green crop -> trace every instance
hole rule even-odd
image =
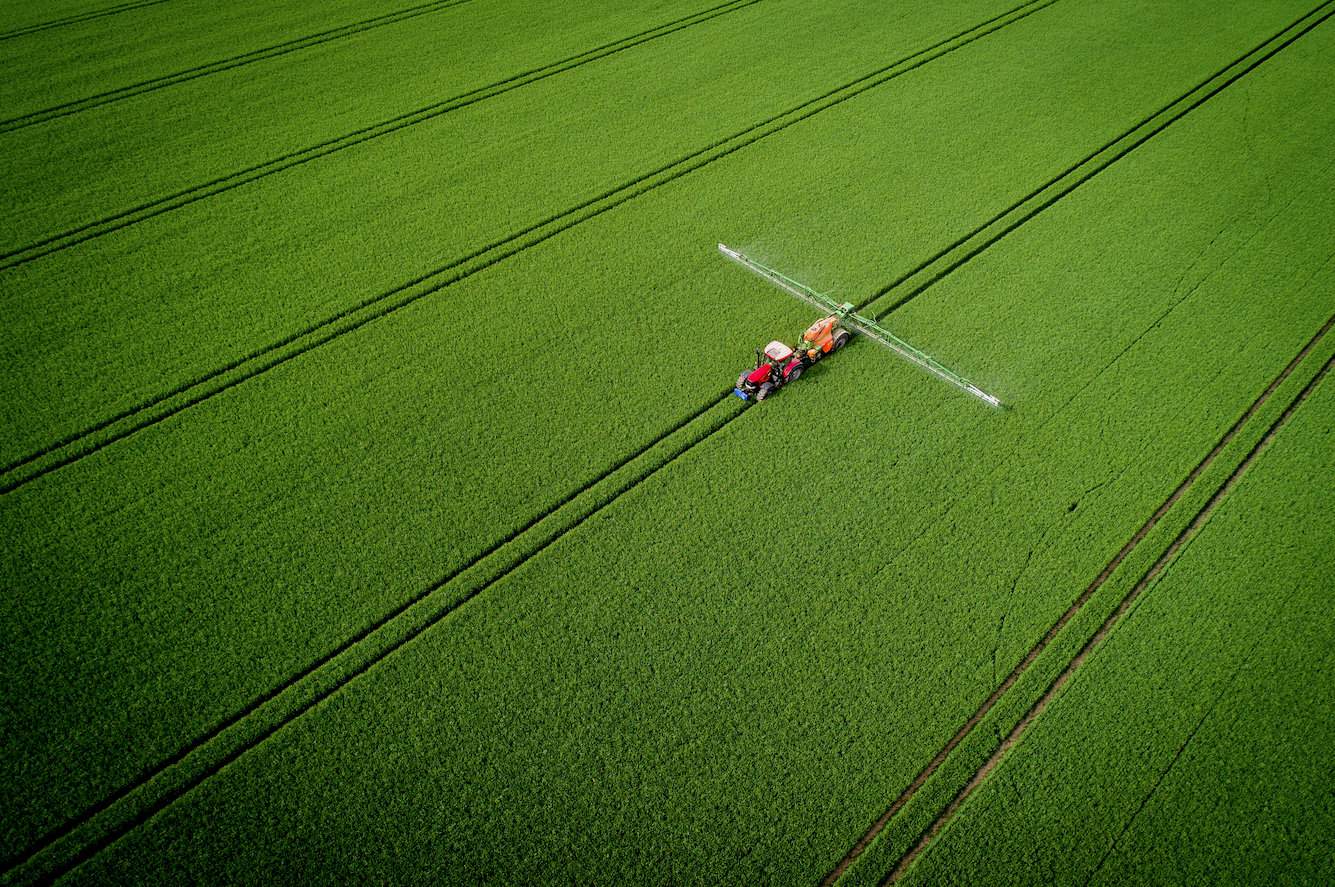
[[[1193,882],[1324,882],[1332,877],[1332,816],[1322,783],[1311,768],[1332,744],[1332,624],[1326,616],[1330,580],[1335,571],[1329,540],[1335,532],[1328,485],[1315,481],[1335,473],[1335,387],[1322,382],[1200,533],[1148,591],[1062,696],[1058,698],[920,862],[906,883],[968,882],[1032,883],[1036,878],[1060,883]]]
[[[571,17],[563,6],[535,6],[518,0],[494,0],[415,20],[412,26],[368,33],[355,40],[322,45],[319,52],[293,51],[242,69],[228,70],[99,110],[97,127],[77,114],[7,133],[5,195],[11,207],[1,248],[4,265],[147,219],[191,199],[201,199],[430,120],[546,76],[555,76],[753,5],[756,0],[732,0],[724,3],[594,4],[590,16]]]
[[[0,40],[8,40],[41,32],[83,23],[91,20],[135,11],[170,1],[166,0],[126,0],[122,2],[108,4],[97,0],[49,0],[40,4],[34,4],[25,0],[0,0],[0,19],[5,23],[0,30]]]
[[[1061,2],[873,12],[880,4],[763,1],[0,272],[13,319],[3,345],[6,462],[0,499],[0,624],[10,657],[3,668],[5,855],[22,878],[70,872],[93,879],[381,879],[791,882],[824,876],[1335,310],[1328,295],[1332,115],[1321,89],[1333,36],[1320,26],[1105,168],[894,311],[883,322],[1013,405],[997,414],[881,350],[857,343],[763,406],[745,408],[724,393],[758,342],[797,336],[811,312],[717,257],[714,242],[727,241],[825,292],[884,311],[899,279],[1119,137],[1305,12],[1307,6]],[[166,161],[177,186],[269,156],[331,118],[318,107],[264,111],[274,137]],[[421,79],[397,94],[374,81],[352,115],[367,121],[426,100]],[[94,183],[90,219],[162,192],[151,175],[134,185]],[[442,97],[514,70],[528,50],[503,50],[486,74],[451,69]],[[350,44],[282,63],[297,79],[355,63]],[[73,223],[28,190],[29,238]],[[158,136],[145,116],[110,153],[144,158]],[[223,74],[143,98],[146,108],[179,88],[226,105]],[[556,30],[541,63],[607,35]],[[677,5],[627,24],[625,34],[704,8]],[[1324,338],[1292,373],[1304,383],[1335,345]],[[878,877],[894,860],[873,844],[865,871]],[[391,51],[384,34],[355,38],[367,53]]]
[[[438,283],[493,245],[523,247],[526,231],[552,216],[578,216],[583,205],[612,189],[633,190],[641,179],[834,86],[946,37],[1004,8],[995,1],[860,28],[846,51],[833,58],[810,48],[778,57],[767,47],[792,43],[811,28],[826,27],[857,0],[811,8],[788,0],[794,11],[775,13],[759,3],[612,57],[323,159],[7,271],[0,286],[18,314],[6,344],[5,404],[14,429],[0,455],[15,459],[200,379],[257,350],[270,350],[363,304],[388,305],[423,277]],[[672,127],[661,126],[663,102],[677,108]],[[637,91],[618,103],[604,100],[633,83]],[[625,247],[605,244],[609,256]]]
[[[471,0],[332,0],[314,6],[294,0],[280,0],[266,5],[263,17],[244,4],[220,4],[182,3],[139,3],[118,13],[116,18],[90,17],[0,41],[0,53],[7,75],[0,84],[0,132],[131,98],[160,87],[242,67],[441,11]],[[54,4],[43,3],[52,13],[48,21],[59,21]],[[99,130],[98,122],[82,121],[77,126]],[[108,2],[103,9],[133,4]]]
[[[672,324],[689,327],[702,306],[696,284],[682,278],[668,315],[646,321],[633,301],[606,315],[609,297],[625,289],[624,269],[637,268],[650,289],[663,256],[655,243],[641,239],[596,281],[591,267],[564,308],[534,304],[551,267],[523,256],[467,283],[485,287],[462,301],[426,300],[366,329],[386,351],[368,364],[353,351],[322,349],[191,409],[190,444],[169,444],[175,421],[154,426],[153,437],[168,448],[114,445],[6,497],[2,520],[11,539],[4,563],[6,584],[39,596],[11,598],[5,624],[16,633],[35,625],[44,639],[31,644],[33,655],[11,678],[45,688],[26,695],[40,705],[63,706],[88,727],[72,737],[58,722],[36,719],[20,741],[54,765],[75,748],[106,758],[80,772],[95,776],[87,794],[65,794],[59,821],[170,754],[341,643],[348,631],[371,623],[606,469],[613,461],[696,408],[701,376],[663,376],[653,389],[635,383],[645,362],[662,357],[643,343],[670,339]],[[124,720],[90,715],[97,708],[142,696],[155,713],[137,724],[136,753],[125,758],[112,733]],[[99,466],[94,473],[106,492],[69,493],[85,469],[122,456],[139,462],[125,474]],[[265,393],[267,423],[236,422],[228,399]],[[601,407],[616,395],[644,408],[637,421],[609,430]],[[80,601],[43,616],[27,608],[45,605],[44,590],[62,586],[87,591]],[[711,337],[715,369],[731,377],[733,344]],[[385,535],[378,518],[385,510],[414,516],[411,524]],[[428,325],[428,335],[406,343],[400,337],[407,317]],[[578,243],[581,265],[602,252],[599,233]],[[694,264],[722,279],[710,247]],[[749,305],[733,303],[727,323],[755,317]],[[119,477],[157,495],[115,490]],[[53,560],[53,540],[80,558]],[[113,508],[117,530],[107,533],[103,507]],[[556,393],[582,391],[580,407]],[[71,648],[92,651],[71,667]],[[108,611],[127,617],[119,625],[102,619]],[[418,365],[410,371],[392,369],[404,358]],[[314,391],[321,379],[334,382],[335,390]],[[333,368],[362,365],[351,377]],[[347,410],[349,399],[363,401],[365,409]],[[159,348],[178,349],[184,344],[167,339]],[[189,507],[180,495],[212,506]]]

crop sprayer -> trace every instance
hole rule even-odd
[[[941,379],[994,407],[1002,407],[1001,401],[882,327],[873,319],[857,313],[851,303],[841,303],[759,263],[738,251],[719,242],[718,249],[723,255],[792,295],[822,311],[825,315],[807,328],[795,349],[777,340],[756,351],[756,366],[739,374],[733,394],[745,401],[762,401],[786,384],[797,380],[808,367],[845,346],[851,339],[854,332],[860,333]]]

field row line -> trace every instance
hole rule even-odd
[[[63,876],[145,823],[293,721],[509,575],[593,517],[738,419],[747,411],[724,391],[602,474],[566,495],[561,501],[496,542],[277,687],[262,695],[169,759],[31,848],[17,864],[26,865],[40,852],[39,866],[55,855],[55,861],[38,873],[26,871],[25,876],[45,881]],[[1335,322],[1334,316],[1262,395],[1267,397]],[[81,846],[71,834],[89,827],[96,835]],[[128,799],[129,810],[103,815]],[[105,831],[95,832],[100,823],[93,820],[110,820]],[[1299,398],[1305,398],[1318,379],[1312,379]],[[1319,375],[1324,374],[1335,359],[1332,355]],[[698,422],[700,426],[688,434],[679,434]],[[1286,410],[1285,419],[1296,409],[1296,402]],[[1254,403],[1247,416],[1260,406]]]
[[[122,800],[136,793],[149,783],[167,777],[168,772],[211,745],[224,734],[241,725],[253,714],[268,702],[278,698],[293,689],[308,676],[315,673],[369,636],[383,629],[431,595],[435,591],[451,582],[462,573],[472,569],[480,560],[484,560],[511,543],[551,516],[554,512],[548,512],[538,516],[523,527],[496,543],[472,562],[419,595],[397,611],[361,632],[336,650],[308,668],[288,682],[255,701],[207,735],[188,746],[175,756],[146,774],[139,782],[130,784],[111,798],[96,805],[55,833],[47,836],[25,855],[30,858],[43,850],[52,843],[60,840],[86,825]],[[685,447],[666,457],[666,460],[623,487],[596,507],[595,511],[604,507],[695,445],[711,436],[737,417],[740,413],[734,412],[700,436],[690,441]],[[661,436],[599,477],[595,478],[556,507],[558,511],[580,496],[653,448],[666,437]],[[589,512],[574,523],[519,559],[506,569],[503,575],[507,575],[561,536],[572,530],[594,512]],[[685,420],[664,434],[669,437],[728,399],[726,393],[709,402]],[[133,823],[116,833],[106,832],[102,841],[89,853],[85,847],[84,855],[75,860],[76,865],[81,858],[91,858],[95,853],[135,827]],[[209,774],[205,773],[180,790],[164,803],[141,818],[146,822],[157,810],[164,809],[175,799],[203,781]],[[228,757],[214,772],[277,730],[288,719],[269,730],[246,746]],[[464,599],[470,599],[502,577],[498,576],[477,588]],[[304,707],[291,717],[294,718],[334,691],[335,687]],[[430,626],[423,626],[392,648],[400,646]],[[446,611],[439,614],[432,624],[452,611],[463,601],[459,601]],[[369,662],[357,674],[362,673],[375,662]],[[1034,4],[1025,4],[1010,12],[1014,12]],[[1040,4],[1039,9],[1051,2]],[[1025,15],[1038,9],[1030,9]],[[350,681],[356,674],[346,678]]]
[[[1333,2],[1327,0],[1139,123],[1074,164],[997,215],[875,293],[863,304],[870,305],[914,280],[923,280],[875,316],[880,320],[902,306],[1130,152],[1335,14],[1335,9],[1321,12]],[[1175,492],[1119,552],[1091,584],[986,699],[823,879],[825,887],[836,882],[870,845],[1028,668],[1067,622],[1074,617],[1109,576],[1239,430],[1243,422],[1256,411],[1330,327],[1329,321],[1278,377]],[[1025,206],[1047,194],[1032,209]],[[964,256],[950,255],[963,247]],[[1245,69],[1229,74],[1245,63]],[[980,236],[1000,228],[1000,232]]]
[[[55,28],[81,23],[95,19],[127,12],[168,2],[170,0],[139,0],[139,2],[127,2],[100,9],[72,15],[14,29],[0,34],[0,41],[7,40]]]
[[[949,777],[941,768],[957,767],[955,757],[972,758],[968,744],[986,741],[988,722],[996,718],[1000,710],[1010,704],[1007,697],[1009,691],[1024,696],[1016,685],[1043,670],[1051,656],[1040,660],[1044,652],[1063,642],[1061,630],[1082,615],[1094,596],[1132,555],[1143,540],[1168,513],[1172,506],[1188,493],[1209,465],[1236,437],[1335,323],[1333,316],[1307,343],[1225,433],[1208,454],[1192,470],[1168,498],[1116,553],[1084,591],[1045,633],[974,712],[861,837],[821,882],[826,887],[839,881],[873,843],[889,836],[882,833],[893,827],[900,828],[899,816],[922,804],[921,793],[926,787]],[[1057,419],[1060,411],[1045,419],[1044,425]]]
[[[586,483],[383,616],[281,684],[264,693],[159,764],[42,837],[6,864],[6,879],[49,882],[64,876],[149,820],[445,618],[492,587],[739,417],[744,411],[729,389],[669,428],[643,447]]]
[[[367,662],[360,668],[308,703],[292,716],[294,718],[310,708],[342,686],[371,667],[375,662],[392,652],[450,613],[466,600],[470,599],[519,567],[526,561],[569,532],[621,495],[633,488],[663,467],[703,440],[711,436],[738,416],[740,412],[734,412],[701,436],[690,441],[687,445],[668,457],[662,462],[636,478],[569,525],[539,544],[537,548],[526,554],[506,568],[502,572],[475,589],[464,598],[438,612],[426,623],[412,629],[380,655]],[[553,512],[547,512],[536,517],[528,524],[501,540],[460,570],[430,588],[394,613],[369,628],[343,645],[324,659],[293,679],[287,684],[275,689],[266,697],[252,704],[249,711],[245,711],[217,729],[211,734],[183,752],[177,763],[209,743],[221,733],[245,718],[269,699],[276,698],[298,681],[327,664],[343,652],[351,648],[371,634],[394,620],[435,591],[443,587],[463,572],[469,570],[480,561],[487,558],[551,516]],[[557,506],[558,510],[599,483],[661,442],[665,437],[674,433],[697,419],[711,409],[727,399],[726,393],[707,404],[703,410],[699,411],[636,453],[621,462],[606,474],[577,491]],[[218,769],[240,756],[246,750],[262,741],[284,724],[290,722],[290,718],[280,723],[261,735],[252,742],[229,756],[219,765]],[[172,799],[180,796],[207,778],[207,774],[200,777],[189,786],[180,790]],[[116,839],[114,837],[103,842],[99,848],[81,858],[90,858],[103,847],[107,846]],[[142,821],[146,821],[157,811],[155,810],[144,815]],[[134,828],[133,823],[119,834],[127,833]],[[156,809],[164,809],[172,800],[168,800]],[[129,793],[132,789],[127,789],[122,796]],[[1296,405],[1290,405],[1290,413]],[[1331,326],[1329,322],[1323,332]],[[1313,381],[1305,391],[1310,390]],[[161,773],[161,767],[154,775]],[[77,866],[79,860],[72,863]]]
[[[0,254],[0,272],[38,259],[268,177],[490,99],[758,3],[764,0],[727,0],[729,1],[523,72],[301,148],[54,234]]]
[[[382,293],[376,294],[262,347],[21,458],[0,469],[0,494],[7,494],[59,468],[65,467],[291,360],[459,282],[593,218],[711,164],[1048,7],[1058,0],[1029,0],[1012,9],[730,135],[438,267]]]
[[[43,858],[56,857],[55,867],[68,871],[159,811],[225,765],[330,694],[332,689],[241,748],[219,757],[220,764],[184,781],[187,787],[157,793],[157,801],[141,803],[138,814],[116,816],[113,809],[133,802],[138,795],[149,792],[153,784],[166,780],[175,783],[171,775],[248,723],[257,714],[289,693],[294,693],[346,654],[414,612],[438,591],[483,564],[487,560],[518,541],[604,483],[724,403],[734,408],[719,422],[712,422],[709,429],[680,447],[663,446],[662,462],[644,471],[558,533],[523,555],[503,572],[508,574],[587,518],[737,418],[741,413],[726,391],[709,400],[644,447],[584,484],[547,512],[542,513],[492,545],[450,575],[436,583],[269,692],[263,694],[164,761],[152,767],[108,797],[92,805],[62,825],[40,837],[5,868],[41,866]],[[1027,3],[901,61],[906,61],[1035,4]],[[450,606],[435,622],[500,579],[500,574]],[[80,844],[77,834],[95,829],[103,838]],[[104,829],[95,828],[104,819],[114,820]],[[411,638],[406,637],[395,648]]]
[[[1335,361],[1333,353],[1267,429],[1186,526],[1182,529],[1034,703],[911,848],[900,857],[895,867],[882,883],[889,884],[896,882],[951,820],[960,807],[1019,741],[1034,721],[1040,717],[1074,674],[1117,625],[1136,601],[1158,579],[1184,546],[1194,539],[1242,477],[1328,373]],[[1138,533],[1132,544],[1142,538],[1231,439],[1242,423],[1252,415],[1335,323],[1333,315],[1320,330],[1219,443]],[[1112,571],[1106,568],[1101,580]],[[1082,595],[1082,603],[1092,591]]]
[[[1295,583],[1288,593],[1272,611],[1266,624],[1253,635],[1251,645],[1222,682],[1219,690],[1176,748],[1167,765],[1161,768],[1131,814],[1127,817],[1094,866],[1084,879],[1083,886],[1088,887],[1118,850],[1118,846],[1145,810],[1152,798],[1158,793],[1164,782],[1177,765],[1204,725],[1212,718],[1222,702],[1229,697],[1238,678],[1250,664],[1264,641],[1268,641],[1272,626],[1282,612],[1288,609],[1300,587]]]
[[[403,8],[362,20],[178,71],[45,108],[0,121],[0,134],[8,133],[207,76],[357,35],[373,29],[402,22],[415,17],[442,11],[468,3],[473,0],[432,0],[426,3]]]
[[[1328,0],[1204,79],[1195,86],[1064,170],[1046,183],[1017,200],[1004,212],[968,233],[937,253],[928,261],[874,292],[862,305],[868,308],[886,297],[894,297],[890,304],[873,315],[878,321],[904,306],[936,283],[1139,147],[1172,124],[1222,91],[1335,14]]]

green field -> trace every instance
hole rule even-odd
[[[1335,0],[887,3],[872,0],[291,2],[0,0],[0,295],[10,307],[0,345],[0,583],[4,882],[1016,883],[1328,883],[1335,879],[1335,677],[1335,393]],[[718,255],[721,241],[849,303],[1006,402],[993,410],[862,338],[761,405],[730,396],[757,343],[795,339],[816,312]]]

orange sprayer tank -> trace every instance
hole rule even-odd
[[[838,319],[837,315],[830,315],[815,322],[805,331],[804,338],[822,351],[828,353],[833,349],[833,335]]]

